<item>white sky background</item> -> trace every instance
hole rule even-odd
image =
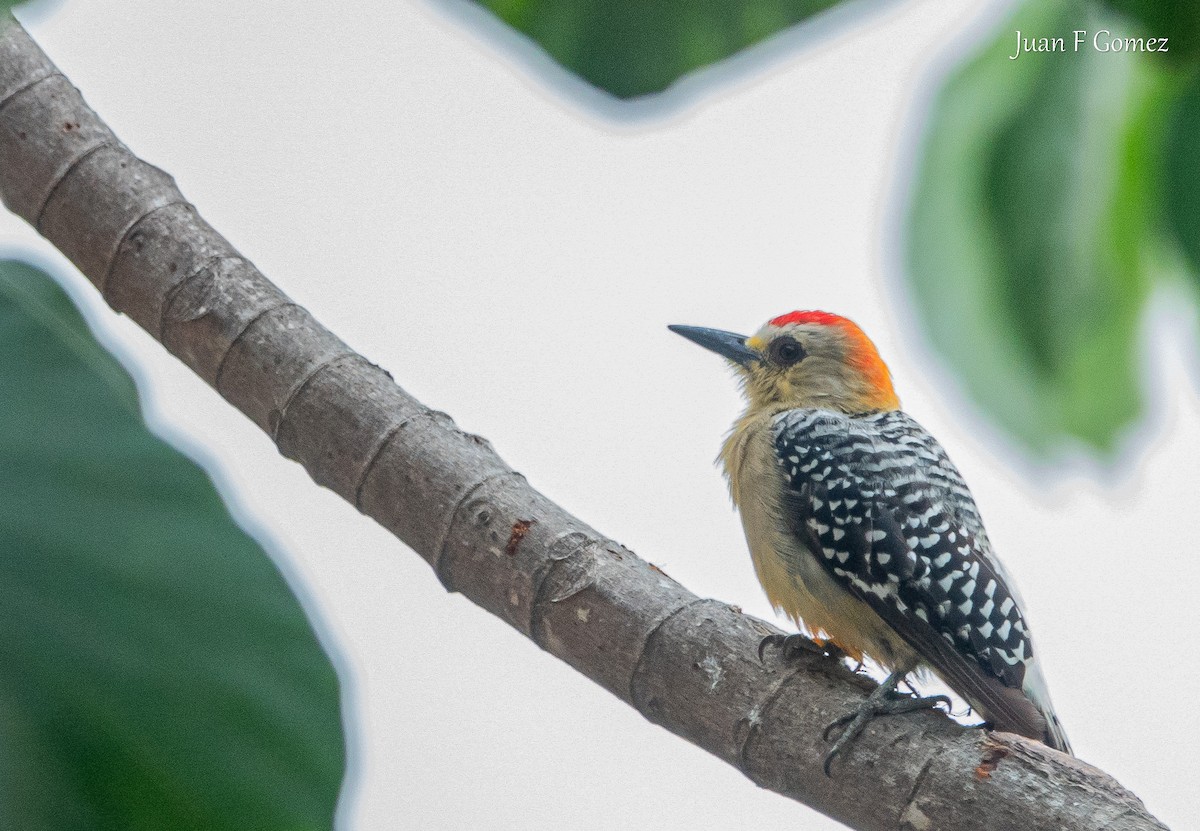
[[[897,1],[780,38],[686,84],[686,94],[624,117],[469,7],[421,0],[353,5],[333,17],[293,2],[72,0],[24,17],[35,37],[133,151],[170,172],[205,216],[283,289],[422,400],[484,436],[538,488],[695,590],[771,619],[713,458],[739,403],[722,361],[665,331],[669,322],[751,331],[768,317],[796,308],[825,308],[855,317],[881,346],[907,409],[942,439],[972,485],[995,544],[1022,586],[1057,707],[1080,756],[1113,774],[1175,829],[1200,821],[1191,754],[1198,724],[1196,500],[1200,426],[1191,307],[1159,296],[1146,339],[1153,415],[1132,440],[1122,470],[1077,465],[1075,474],[1034,468],[973,410],[915,330],[896,264],[897,211],[932,79],[948,58],[986,30],[1006,3]],[[238,517],[265,540],[314,613],[342,671],[353,760],[340,815],[342,829],[836,828],[841,826],[753,785],[733,769],[657,727],[460,596],[447,596],[422,560],[276,453],[269,440],[127,319],[115,317],[83,278],[17,218],[0,214],[0,246],[46,263],[66,281],[94,327],[137,377],[150,423],[209,468]]]

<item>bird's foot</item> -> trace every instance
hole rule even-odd
[[[858,709],[839,718],[827,726],[822,737],[827,741],[838,728],[844,728],[824,758],[823,768],[826,775],[831,776],[832,761],[859,736],[872,719],[878,716],[902,714],[944,705],[948,713],[952,704],[948,696],[940,695],[921,697],[900,693],[894,688],[904,675],[893,673],[868,696]]]
[[[845,656],[844,652],[830,641],[818,642],[798,633],[789,635],[777,634],[769,635],[763,638],[758,647],[758,655],[761,663],[764,659],[765,650],[769,647],[778,648],[784,661],[791,661],[804,654],[814,654],[839,659]]]

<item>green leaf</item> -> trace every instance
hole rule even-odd
[[[721,60],[780,31],[838,4],[844,0],[615,0],[475,0],[505,22],[535,41],[563,66],[590,83],[618,97],[627,98],[662,91],[686,73]]]
[[[131,378],[96,342],[64,293],[45,274],[22,262],[0,261],[0,626],[0,829],[206,829],[330,829],[344,767],[337,678],[295,597],[261,547],[234,524],[209,479],[195,464],[145,429]]]
[[[981,53],[951,77],[936,101],[909,214],[907,268],[921,318],[932,340],[985,411],[1032,448],[1042,451],[1070,436],[1107,451],[1140,410],[1135,343],[1138,320],[1149,283],[1147,262],[1153,258],[1159,195],[1156,189],[1164,107],[1171,85],[1146,55],[1102,53],[1085,46],[1072,52],[1074,29],[1122,31],[1118,20],[1078,1],[1027,2]],[[1027,37],[1063,37],[1066,51],[1023,53],[1015,59],[1017,30]]]
[[[1166,52],[1156,51],[1149,53],[1155,59],[1178,64],[1200,56],[1200,4],[1192,0],[1100,0],[1104,5],[1124,15],[1136,28],[1136,35],[1147,38],[1167,38]]]
[[[15,8],[24,5],[28,6],[35,5],[36,0],[0,0],[0,29],[1,31],[10,19],[11,11]]]
[[[1166,222],[1188,261],[1193,281],[1200,287],[1200,73],[1193,74],[1173,105],[1166,139],[1164,184]]]

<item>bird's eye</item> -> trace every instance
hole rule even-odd
[[[794,365],[804,358],[806,353],[800,343],[790,336],[783,336],[772,342],[768,350],[769,356],[774,363],[784,367]]]

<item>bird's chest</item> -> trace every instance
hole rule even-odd
[[[776,459],[770,415],[738,422],[724,445],[721,456],[729,483],[732,498],[738,509],[757,576],[773,606],[814,629],[824,629],[826,604],[819,599],[820,594],[837,590],[820,564],[787,529],[782,512],[781,498],[784,486],[783,472]]]
[[[888,659],[895,651],[885,626],[875,613],[829,574],[818,557],[792,532],[783,515],[784,473],[777,460],[770,414],[740,421],[725,443],[721,456],[729,481],[732,498],[738,508],[757,575],[772,605],[806,628],[814,636],[831,640],[857,660],[865,656]]]

